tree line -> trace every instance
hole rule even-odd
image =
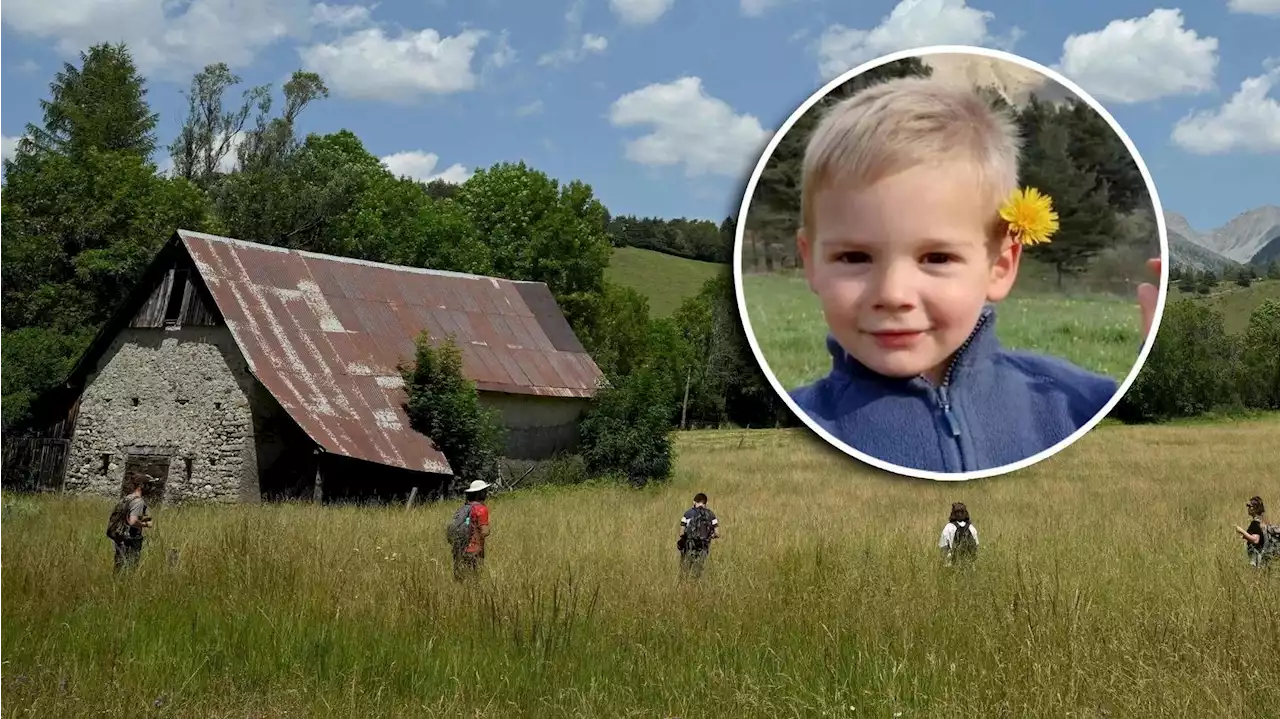
[[[1273,260],[1266,267],[1260,268],[1249,263],[1233,270],[1225,270],[1220,274],[1212,269],[1197,270],[1193,267],[1174,264],[1169,271],[1170,283],[1185,293],[1194,293],[1205,295],[1211,294],[1221,281],[1230,281],[1241,287],[1249,287],[1256,281],[1260,279],[1280,280],[1280,260]]]
[[[1140,170],[1120,138],[1090,105],[1075,98],[1057,104],[1033,98],[1020,107],[1013,107],[993,88],[979,90],[994,107],[1013,114],[1024,141],[1021,168],[1021,184],[1038,188],[1052,197],[1062,225],[1051,243],[1029,247],[1026,256],[1050,268],[1059,290],[1070,280],[1086,275],[1122,275],[1158,250],[1158,230],[1152,215],[1151,202]],[[800,216],[801,174],[806,143],[826,110],[870,85],[891,77],[928,77],[932,69],[915,57],[892,63],[854,78],[836,88],[796,122],[766,162],[746,219],[744,269],[771,271],[798,267],[794,239]]]
[[[710,221],[684,218],[670,219],[626,215],[614,217],[609,224],[609,233],[615,247],[631,247],[650,250],[688,259],[717,263],[731,263],[735,241],[736,221],[732,216],[726,218],[718,225]]]
[[[94,46],[57,74],[42,105],[43,121],[29,125],[12,161],[4,162],[3,222],[3,416],[5,435],[37,431],[35,408],[43,393],[64,380],[92,338],[122,303],[162,244],[179,227],[285,247],[388,263],[546,282],[577,335],[609,380],[595,413],[584,425],[584,455],[596,471],[620,467],[635,483],[666,474],[661,456],[669,428],[739,424],[755,426],[786,421],[784,406],[771,394],[739,327],[728,267],[669,318],[650,318],[646,297],[604,279],[614,245],[643,246],[697,258],[724,261],[733,223],[613,217],[584,181],[561,182],[524,163],[496,163],[457,185],[396,176],[349,131],[301,136],[296,128],[300,115],[329,96],[323,78],[296,71],[277,97],[267,85],[234,93],[242,80],[220,63],[195,74],[187,94],[187,116],[168,150],[173,169],[161,173],[156,163],[158,118],[147,102],[148,89],[125,45]],[[410,401],[417,426],[439,434],[439,417]],[[417,386],[475,389],[422,375]],[[470,423],[481,427],[484,413],[472,413]],[[454,367],[447,354],[432,366]]]
[[[1149,422],[1214,414],[1235,414],[1244,411],[1280,411],[1280,300],[1266,299],[1251,311],[1246,329],[1238,333],[1229,333],[1224,313],[1195,298],[1181,298],[1167,302],[1155,343],[1141,372],[1113,413],[1116,418],[1128,422]]]

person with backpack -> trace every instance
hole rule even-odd
[[[680,534],[676,544],[681,558],[681,578],[691,577],[698,578],[702,575],[709,552],[712,540],[719,538],[719,522],[714,512],[707,506],[708,498],[705,493],[697,493],[694,498],[694,505],[685,512],[680,521]]]
[[[957,502],[952,504],[948,522],[944,527],[938,545],[942,552],[945,565],[952,566],[961,562],[970,562],[977,558],[978,542],[977,532],[971,521],[969,513],[964,503]]]
[[[465,502],[455,513],[446,528],[446,539],[451,548],[455,580],[460,582],[478,576],[484,560],[486,542],[490,532],[489,510],[486,504],[487,490],[491,485],[481,480],[474,480],[464,492]]]
[[[1245,512],[1249,512],[1249,526],[1242,529],[1239,525],[1235,525],[1235,531],[1244,541],[1244,557],[1249,559],[1249,566],[1261,568],[1265,566],[1277,547],[1267,532],[1271,529],[1267,524],[1266,505],[1263,505],[1261,496],[1253,495],[1244,505]]]
[[[109,518],[106,533],[113,543],[115,552],[114,571],[117,575],[124,570],[132,570],[138,564],[143,543],[143,529],[152,527],[153,522],[148,513],[148,507],[142,496],[143,488],[148,478],[134,476],[127,479],[126,493],[116,505]]]

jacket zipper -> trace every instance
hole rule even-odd
[[[971,333],[956,353],[945,374],[941,385],[934,390],[935,398],[942,410],[952,436],[956,438],[961,436],[959,425],[953,413],[949,393],[949,388],[957,365],[960,359],[967,350],[990,317],[990,313],[984,313]]]

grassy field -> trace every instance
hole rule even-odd
[[[1276,504],[1280,417],[1230,424],[1096,430],[1064,454],[1015,475],[957,485],[878,475],[796,431],[712,432],[680,436],[678,472],[669,485],[638,491],[598,486],[521,491],[494,499],[489,577],[467,589],[451,583],[441,529],[452,508],[318,508],[310,506],[157,507],[157,529],[131,585],[111,582],[105,500],[5,497],[2,714],[7,717],[682,717],[1034,717],[1265,716],[1280,702],[1280,637],[1279,573],[1251,571],[1231,527],[1243,521],[1243,502],[1257,492]],[[674,525],[695,491],[707,491],[724,529],[701,584],[681,586],[675,578]],[[964,573],[940,568],[935,547],[950,501],[968,502],[983,543],[978,565]],[[169,546],[180,551],[176,567],[164,561]]]
[[[1129,373],[1139,353],[1141,320],[1136,301],[1108,295],[1068,298],[1037,295],[1025,296],[1016,293],[998,306],[997,333],[1003,345],[1012,349],[1035,351],[1062,357],[1086,369],[1106,374],[1120,381]],[[797,387],[820,377],[830,370],[831,360],[825,349],[826,324],[818,301],[801,277],[778,275],[744,275],[744,292],[753,329],[764,356],[784,387]]]
[[[1241,287],[1232,281],[1220,282],[1207,296],[1196,293],[1185,293],[1176,287],[1177,283],[1170,284],[1170,300],[1190,297],[1206,304],[1222,313],[1228,332],[1239,333],[1247,329],[1250,313],[1267,299],[1280,301],[1280,280],[1257,280],[1247,288]]]
[[[667,316],[674,312],[685,298],[696,295],[704,283],[718,272],[727,270],[725,265],[686,259],[648,250],[624,247],[614,249],[606,275],[608,280],[639,291],[649,298],[651,316],[658,317]]]

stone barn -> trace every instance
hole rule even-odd
[[[70,430],[62,484],[67,491],[117,495],[127,474],[147,473],[156,478],[153,499],[253,502],[272,498],[399,495],[416,485],[425,493],[441,487],[452,474],[447,461],[427,437],[409,428],[399,364],[414,357],[414,338],[425,329],[436,339],[453,333],[462,352],[465,370],[486,404],[499,410],[507,431],[506,457],[536,461],[575,447],[578,421],[596,390],[602,374],[581,345],[545,284],[396,266],[311,253],[179,230],[159,253],[137,289],[84,355],[63,392],[75,399],[64,419]]]

